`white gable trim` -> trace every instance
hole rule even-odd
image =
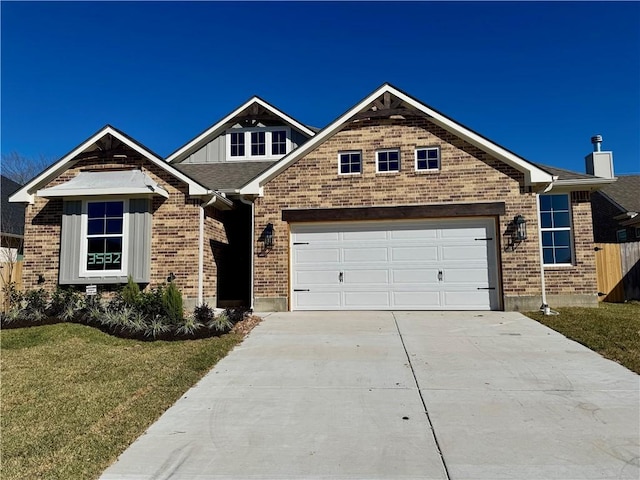
[[[71,167],[75,164],[74,158],[84,152],[97,141],[109,134],[149,160],[178,179],[186,183],[189,187],[189,194],[195,196],[208,196],[216,193],[199,184],[185,175],[181,172],[112,127],[106,126],[79,146],[32,180],[10,197],[9,202],[25,202],[30,204],[34,204],[34,197],[39,189]]]
[[[266,102],[255,95],[248,101],[226,116],[201,134],[196,137],[167,157],[166,162],[171,163],[182,160],[195,151],[201,148],[226,130],[228,123],[253,104],[258,104],[280,118],[285,122],[304,133],[310,137],[314,136],[315,132]]]
[[[453,133],[471,144],[492,155],[525,174],[525,181],[526,185],[539,184],[550,184],[553,180],[552,175],[539,168],[527,161],[472,131],[440,113],[430,108],[389,84],[384,84],[317,134],[311,139],[246,185],[241,190],[241,194],[258,194],[264,185],[291,165],[335,134],[356,114],[368,108],[374,101],[387,92],[395,96],[414,108],[430,117],[431,121],[448,131]]]

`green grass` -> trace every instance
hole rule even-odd
[[[640,303],[636,302],[621,304],[607,303],[603,302],[596,308],[559,308],[560,316],[545,316],[541,313],[535,312],[525,313],[530,317],[597,352],[607,358],[615,361],[635,372],[640,374]]]
[[[0,478],[5,479],[88,479],[96,477],[158,417],[241,340],[241,336],[233,334],[199,340],[167,342],[143,342],[112,337],[94,328],[76,324],[65,323],[37,327],[0,331],[0,339],[2,376],[0,414],[2,449]]]

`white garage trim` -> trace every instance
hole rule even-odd
[[[488,310],[500,308],[500,294],[497,257],[495,219],[479,218],[397,221],[320,223],[294,223],[290,225],[290,305],[292,310]]]

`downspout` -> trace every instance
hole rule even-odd
[[[536,192],[537,220],[538,229],[537,227],[540,265],[541,286],[542,298],[542,304],[539,309],[546,315],[550,315],[550,309],[547,303],[546,294],[546,287],[544,267],[543,248],[541,227],[540,216],[540,194]]]
[[[204,230],[205,210],[205,205],[201,203],[199,213],[199,234],[198,257],[198,296],[197,305],[199,306],[203,305],[203,287],[204,265]]]
[[[254,259],[255,229],[255,208],[254,201],[250,201],[246,200],[244,196],[240,196],[240,201],[246,205],[250,205],[251,209],[251,233],[250,237],[251,241],[250,250],[250,310],[252,313],[254,309],[254,275],[255,263]]]

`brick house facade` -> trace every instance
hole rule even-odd
[[[611,180],[546,169],[515,155],[386,83],[318,133],[255,97],[163,160],[113,127],[107,127],[26,186],[11,201],[28,201],[25,231],[25,287],[54,289],[68,275],[69,283],[81,288],[87,283],[120,285],[123,275],[104,282],[74,272],[63,274],[65,267],[64,203],[75,197],[70,187],[80,173],[134,169],[159,188],[142,196],[150,199],[150,210],[142,212],[150,222],[148,253],[139,241],[129,256],[130,269],[144,273],[148,255],[148,276],[140,276],[142,286],[162,284],[171,273],[191,305],[205,301],[223,306],[237,301],[258,310],[366,308],[368,303],[349,303],[346,296],[353,294],[361,299],[383,297],[390,300],[380,308],[455,309],[482,308],[531,311],[546,302],[553,306],[597,304],[590,193]],[[316,270],[309,274],[302,262],[296,235],[306,235],[311,239],[337,238],[336,243],[311,251]],[[362,242],[359,255],[368,255],[366,267],[349,265],[345,258],[352,233],[374,239],[370,249]],[[311,288],[296,288],[300,277],[324,292],[319,298],[342,298],[335,303],[305,304],[301,301]],[[425,243],[410,243],[415,261],[404,262],[391,258],[404,247],[408,233],[426,238]],[[106,137],[118,139],[118,149],[92,157]],[[344,153],[355,152],[356,172],[341,172]],[[419,155],[428,150],[438,157],[432,168],[419,168]],[[394,167],[381,172],[380,152],[394,152]],[[526,219],[527,238],[515,240],[515,218]],[[455,303],[465,296],[480,298],[487,290],[485,303]],[[313,278],[332,278],[334,266],[340,271],[333,286]],[[402,304],[393,299],[424,295],[421,301]],[[433,275],[432,286],[419,285],[415,278]],[[329,267],[319,257],[339,252]],[[410,286],[397,279],[409,272],[414,277]],[[98,198],[123,198],[115,190]],[[464,255],[475,252],[466,271]],[[454,247],[462,234],[470,243]],[[345,286],[354,278],[365,278],[361,284]],[[386,280],[379,285],[372,280],[377,275]],[[87,234],[78,241],[87,243]]]

